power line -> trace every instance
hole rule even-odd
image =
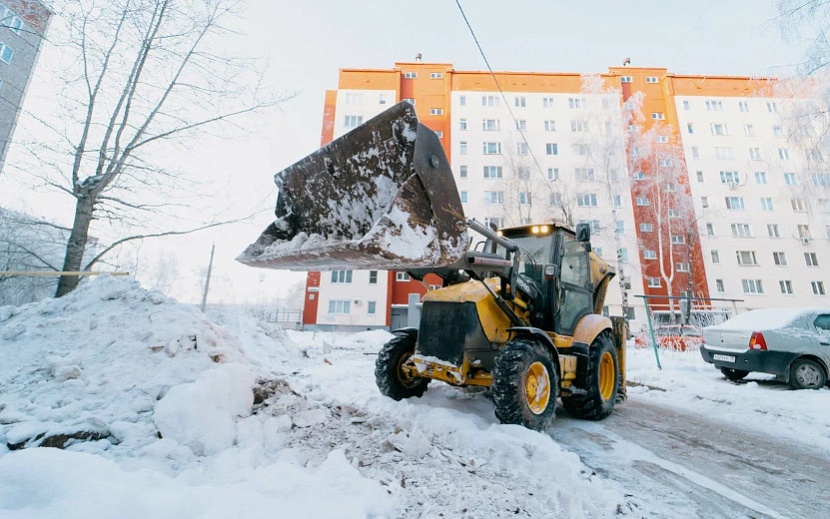
[[[460,13],[471,35],[482,58],[510,115],[515,127],[522,139],[530,156],[543,179],[545,184],[551,193],[555,193],[550,184],[545,176],[541,166],[536,157],[523,131],[519,129],[518,121],[510,106],[498,80],[472,27],[467,17],[459,0],[455,0]]]

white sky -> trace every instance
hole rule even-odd
[[[317,0],[301,2],[282,0],[249,0],[246,19],[241,22],[243,34],[227,43],[233,52],[267,57],[271,63],[268,80],[275,90],[297,94],[256,127],[257,135],[212,147],[212,152],[197,152],[184,159],[186,169],[233,178],[239,202],[272,207],[276,197],[271,175],[319,147],[325,89],[336,89],[339,68],[391,68],[396,61],[409,61],[421,52],[425,61],[452,63],[457,69],[482,70],[486,68],[454,0],[423,0],[406,2],[395,0]],[[600,73],[630,57],[632,65],[664,67],[681,74],[786,75],[802,56],[801,42],[782,42],[773,0],[747,0],[686,2],[597,0],[590,2],[535,0],[462,0],[462,4],[494,70]],[[303,275],[254,270],[237,264],[232,260],[269,222],[272,216],[266,211],[254,225],[213,230],[191,239],[176,239],[145,246],[142,253],[151,257],[159,250],[177,255],[182,276],[206,266],[211,241],[217,243],[215,295],[225,301],[257,300],[283,291]],[[38,213],[52,206],[30,188],[10,199],[3,195],[5,179],[0,178],[0,203]],[[185,300],[199,300],[193,281],[172,294]],[[34,98],[39,75],[51,73],[42,59],[29,95]]]

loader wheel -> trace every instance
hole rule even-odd
[[[562,397],[563,406],[572,415],[579,418],[594,420],[600,420],[610,415],[614,408],[619,387],[620,376],[616,351],[612,337],[606,332],[602,332],[595,340],[589,349],[588,365],[584,383],[575,385],[585,389],[587,393]]]
[[[496,416],[503,424],[518,424],[534,430],[544,430],[554,419],[559,387],[559,372],[548,349],[543,345],[535,341],[524,339],[516,339],[506,344],[496,358],[491,389]]]
[[[384,345],[377,358],[375,370],[376,383],[382,394],[396,400],[406,398],[423,396],[431,379],[410,376],[401,369],[404,363],[414,354],[417,337],[417,332],[394,332],[395,337]]]

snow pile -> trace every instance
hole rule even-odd
[[[398,403],[378,394],[373,375],[375,354],[390,335],[382,330],[351,334],[287,332],[259,323],[246,314],[225,311],[207,316],[122,278],[104,278],[86,282],[67,297],[0,311],[0,517],[112,518],[305,517],[313,518],[476,517],[609,517],[626,501],[622,490],[594,475],[573,453],[566,452],[546,434],[498,424],[486,397],[435,383],[424,398]],[[33,448],[44,443],[61,449]]]

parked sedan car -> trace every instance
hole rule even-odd
[[[773,373],[786,382],[794,389],[819,389],[827,384],[830,370],[830,308],[774,308],[745,312],[721,324],[703,328],[703,344],[700,349],[703,360],[714,365],[730,380],[740,380],[752,372]]]

